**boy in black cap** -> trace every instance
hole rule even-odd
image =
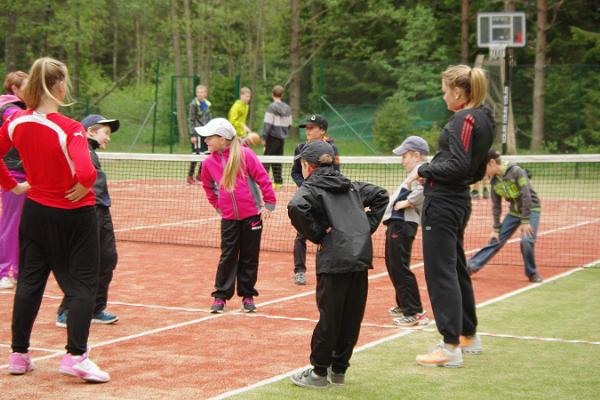
[[[111,324],[117,322],[119,317],[106,311],[108,292],[109,286],[113,276],[113,272],[117,264],[117,256],[116,243],[110,210],[111,202],[108,190],[106,176],[100,164],[96,149],[105,150],[111,139],[111,135],[119,129],[121,123],[116,119],[106,119],[100,115],[92,114],[84,118],[81,122],[86,131],[91,159],[97,173],[96,180],[93,187],[96,198],[96,213],[99,231],[100,257],[99,275],[95,307],[93,312],[92,323]],[[56,326],[66,328],[67,315],[69,307],[64,298],[57,312]]]
[[[312,335],[310,361],[313,367],[292,376],[294,384],[305,387],[324,388],[330,383],[340,385],[344,384],[345,375],[353,350],[358,338],[366,304],[368,288],[368,269],[372,268],[372,245],[371,236],[378,227],[388,202],[388,196],[385,189],[366,183],[352,182],[334,168],[335,154],[332,146],[323,141],[314,141],[305,145],[301,154],[301,167],[305,180],[288,205],[288,214],[294,227],[301,235],[319,246],[316,261],[317,284],[316,295],[320,317]]]
[[[339,152],[332,139],[327,137],[328,122],[325,118],[317,114],[313,114],[306,119],[298,128],[305,128],[306,132],[306,143],[301,143],[296,146],[294,153],[294,161],[291,172],[291,176],[298,187],[302,186],[304,179],[300,159],[300,155],[304,147],[308,143],[316,141],[328,142],[332,146],[334,153],[334,161],[333,166],[336,171],[340,172],[340,167]],[[306,285],[306,239],[297,233],[294,243],[294,280],[297,285]]]

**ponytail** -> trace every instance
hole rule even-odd
[[[52,93],[54,85],[59,82],[64,81],[66,86],[66,94],[65,98],[70,99],[70,90],[69,92],[70,83],[67,68],[65,64],[57,60],[47,57],[36,59],[31,68],[29,74],[29,78],[24,89],[23,94],[24,100],[28,108],[33,109],[37,108],[40,104],[45,96],[54,101],[61,106],[67,106],[73,103],[67,104],[55,97]]]
[[[235,187],[237,177],[245,163],[242,151],[242,146],[240,138],[236,136],[230,141],[229,147],[230,149],[228,160],[226,164],[220,184],[227,191],[233,191]],[[241,173],[245,176],[244,172]]]
[[[477,108],[483,104],[487,93],[487,79],[484,70],[478,67],[472,68],[466,65],[456,65],[454,66],[449,66],[442,74],[442,78],[449,88],[460,88],[464,91],[467,98],[464,108]]]

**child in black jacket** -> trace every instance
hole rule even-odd
[[[389,200],[385,189],[366,183],[352,182],[333,168],[335,158],[333,148],[326,141],[309,142],[301,152],[302,171],[306,180],[288,204],[288,214],[293,225],[301,235],[319,246],[316,261],[317,285],[317,301],[320,317],[312,336],[310,361],[313,367],[293,376],[291,381],[300,386],[321,388],[327,386],[328,381],[334,384],[343,384],[349,361],[358,338],[365,308],[368,289],[368,269],[372,268],[372,246],[371,235],[377,229]]]

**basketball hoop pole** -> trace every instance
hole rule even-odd
[[[509,107],[510,92],[511,80],[511,67],[510,52],[505,50],[504,54],[505,70],[505,75],[503,93],[503,98],[502,139],[502,154],[505,155],[507,151],[507,133],[508,129]]]

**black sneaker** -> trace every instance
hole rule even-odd
[[[528,277],[529,281],[533,283],[539,283],[543,282],[543,278],[539,275],[536,273]]]
[[[217,298],[216,297],[211,307],[211,313],[215,314],[222,313],[224,312],[225,302],[226,304],[225,300]]]
[[[242,310],[247,313],[255,312],[256,311],[256,307],[255,305],[252,297],[244,297],[242,303]]]

